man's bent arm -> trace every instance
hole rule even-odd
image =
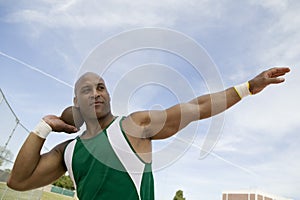
[[[49,152],[42,155],[40,153],[42,147],[46,139],[40,137],[33,132],[31,132],[24,143],[20,150],[9,178],[6,184],[11,188],[17,190],[23,191],[32,189],[40,187],[51,183],[65,173],[66,170],[63,161],[63,150],[68,141],[58,145]],[[46,117],[45,121],[48,121],[54,131],[61,131],[64,129],[68,132],[75,132],[74,127],[66,125],[62,122],[58,123],[54,121],[59,121],[58,117],[50,116],[50,120]]]

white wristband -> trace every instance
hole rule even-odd
[[[48,124],[42,119],[37,125],[33,131],[33,133],[40,137],[45,139],[49,134],[52,130],[51,126]]]
[[[249,82],[248,82],[235,86],[234,87],[234,88],[241,99],[249,95],[253,95],[252,94],[249,89],[250,87]]]

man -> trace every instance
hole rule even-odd
[[[73,140],[64,142],[53,148],[50,152],[40,155],[40,151],[45,141],[46,136],[52,131],[72,133],[78,131],[76,127],[64,123],[59,117],[52,115],[45,116],[35,129],[29,134],[18,155],[9,179],[7,185],[13,189],[22,191],[44,186],[52,182],[68,171],[75,185],[79,199],[86,200],[94,199],[98,200],[107,199],[154,200],[154,186],[151,168],[151,144],[153,140],[165,139],[172,136],[193,121],[199,120],[210,117],[226,110],[238,102],[244,97],[250,94],[257,94],[269,85],[282,83],[285,79],[279,78],[289,72],[289,68],[283,67],[266,70],[248,82],[219,92],[198,97],[186,103],[181,103],[164,110],[156,110],[135,112],[125,117],[116,117],[111,113],[110,98],[103,79],[94,73],[87,73],[80,77],[75,86],[74,104],[79,110],[86,124],[87,129],[82,135]]]

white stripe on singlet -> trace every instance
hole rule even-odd
[[[64,160],[69,174],[71,179],[73,182],[75,188],[76,190],[76,183],[75,181],[73,172],[72,167],[72,162],[74,150],[77,140],[78,139],[74,139],[73,141],[68,144],[65,150],[64,155]]]
[[[145,166],[145,165],[137,156],[133,151],[129,145],[121,130],[120,123],[120,121],[122,117],[118,117],[111,125],[107,130],[107,135],[111,145],[114,151],[121,162],[130,176],[135,185],[137,192],[139,195],[139,199],[141,199],[140,195],[140,191],[143,174]]]

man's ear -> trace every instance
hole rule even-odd
[[[75,96],[73,99],[73,103],[76,108],[79,108],[78,101],[77,97]]]

